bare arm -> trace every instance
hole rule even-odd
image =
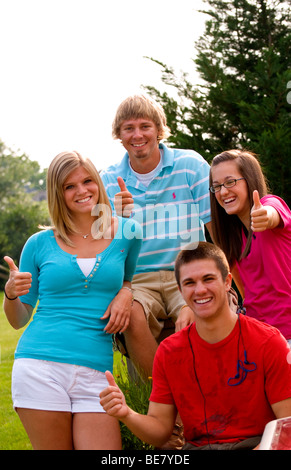
[[[130,411],[126,418],[122,419],[123,423],[140,439],[143,441],[158,447],[162,446],[170,437],[172,433],[177,412],[174,405],[163,404],[151,402],[150,401],[149,406],[148,415],[142,415],[131,410]]]
[[[20,273],[13,261],[10,257],[7,256],[3,258],[9,266],[10,270],[9,278],[5,286],[4,309],[6,315],[9,322],[13,328],[18,329],[26,325],[30,319],[33,311],[33,307],[20,301],[19,296],[27,294],[31,286],[31,273]]]
[[[29,305],[21,302],[18,297],[15,301],[10,301],[5,298],[4,303],[4,310],[7,318],[11,326],[15,329],[19,329],[25,326],[29,321],[33,312],[33,308]]]
[[[124,281],[123,286],[115,297],[109,305],[106,311],[101,319],[105,320],[109,318],[109,321],[104,329],[107,333],[112,334],[119,332],[121,333],[125,331],[129,324],[132,307],[133,299],[133,295],[131,289],[131,283],[128,281]]]
[[[276,419],[278,419],[291,416],[291,396],[289,399],[283,400],[272,405],[271,404],[274,413],[276,417]]]

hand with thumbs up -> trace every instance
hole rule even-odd
[[[118,177],[117,179],[120,190],[120,192],[116,193],[114,199],[114,204],[117,215],[125,217],[130,217],[134,207],[134,201],[132,195],[128,190],[124,181],[122,177]]]
[[[109,386],[100,393],[100,402],[107,414],[122,421],[139,439],[158,447],[162,446],[170,437],[172,433],[177,414],[177,408],[172,404],[164,404],[149,402],[148,414],[141,414],[133,410],[127,405],[123,394],[115,382],[112,374],[108,370],[105,373]]]
[[[30,319],[34,308],[31,305],[23,303],[17,297],[28,293],[31,286],[32,277],[30,272],[20,272],[13,260],[9,256],[5,256],[4,259],[8,265],[10,270],[9,278],[5,286],[5,292],[4,311],[9,322],[13,328],[18,329],[26,325]]]
[[[122,392],[115,382],[114,378],[111,372],[107,371],[105,373],[108,383],[108,387],[100,393],[100,403],[108,415],[112,416],[116,418],[121,419],[126,418],[130,412],[130,408],[126,404],[125,398]]]
[[[5,286],[6,298],[10,299],[14,299],[19,296],[24,295],[28,293],[31,286],[32,277],[30,272],[19,272],[19,270],[10,256],[5,256],[4,259],[8,265],[10,270],[9,278]]]
[[[279,215],[277,211],[273,207],[269,206],[264,206],[261,204],[259,194],[256,189],[253,193],[253,200],[254,204],[251,210],[251,229],[255,232],[260,232],[277,227],[281,220]]]

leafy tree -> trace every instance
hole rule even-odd
[[[0,141],[0,278],[0,285],[3,286],[3,281],[7,276],[6,263],[2,260],[5,255],[11,256],[18,265],[20,254],[24,244],[29,236],[38,231],[38,224],[49,224],[45,192],[46,170],[41,171],[38,162],[32,161],[24,154],[18,155],[6,147],[4,143]]]
[[[187,74],[177,75],[174,69],[152,58],[162,69],[162,82],[176,91],[174,96],[150,86],[144,88],[161,103],[165,110],[172,135],[169,139],[169,143],[180,148],[195,148],[210,162],[217,153],[230,148],[247,148],[257,153],[267,176],[272,191],[291,203],[290,168],[291,128],[290,124],[291,104],[287,97],[291,74],[290,63],[291,47],[290,8],[285,0],[205,0],[209,8],[204,12],[208,17],[203,35],[196,44],[196,56],[194,62],[201,78],[200,83],[194,85]]]

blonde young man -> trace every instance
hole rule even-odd
[[[101,176],[111,203],[117,213],[138,220],[143,229],[143,242],[132,286],[134,299],[131,317],[129,326],[124,333],[127,350],[131,359],[137,368],[146,378],[152,375],[152,365],[157,346],[161,339],[174,331],[174,323],[177,331],[193,321],[193,312],[186,305],[177,287],[174,275],[174,261],[181,247],[188,243],[205,239],[204,224],[210,230],[210,211],[208,183],[209,175],[209,164],[194,150],[180,150],[169,148],[160,141],[170,136],[164,111],[152,98],[141,95],[126,98],[118,108],[113,124],[113,137],[120,140],[126,152],[121,162],[108,168]]]

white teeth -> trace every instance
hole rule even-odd
[[[199,304],[203,304],[208,302],[212,299],[211,298],[207,298],[207,299],[196,300],[195,302]]]
[[[90,197],[86,197],[86,198],[78,200],[77,202],[79,203],[83,203],[89,201],[90,199]]]
[[[131,144],[135,147],[140,147],[146,144],[144,143],[140,144]]]
[[[233,201],[236,199],[234,198],[229,198],[227,199],[226,200],[225,198],[224,203],[228,203]]]

